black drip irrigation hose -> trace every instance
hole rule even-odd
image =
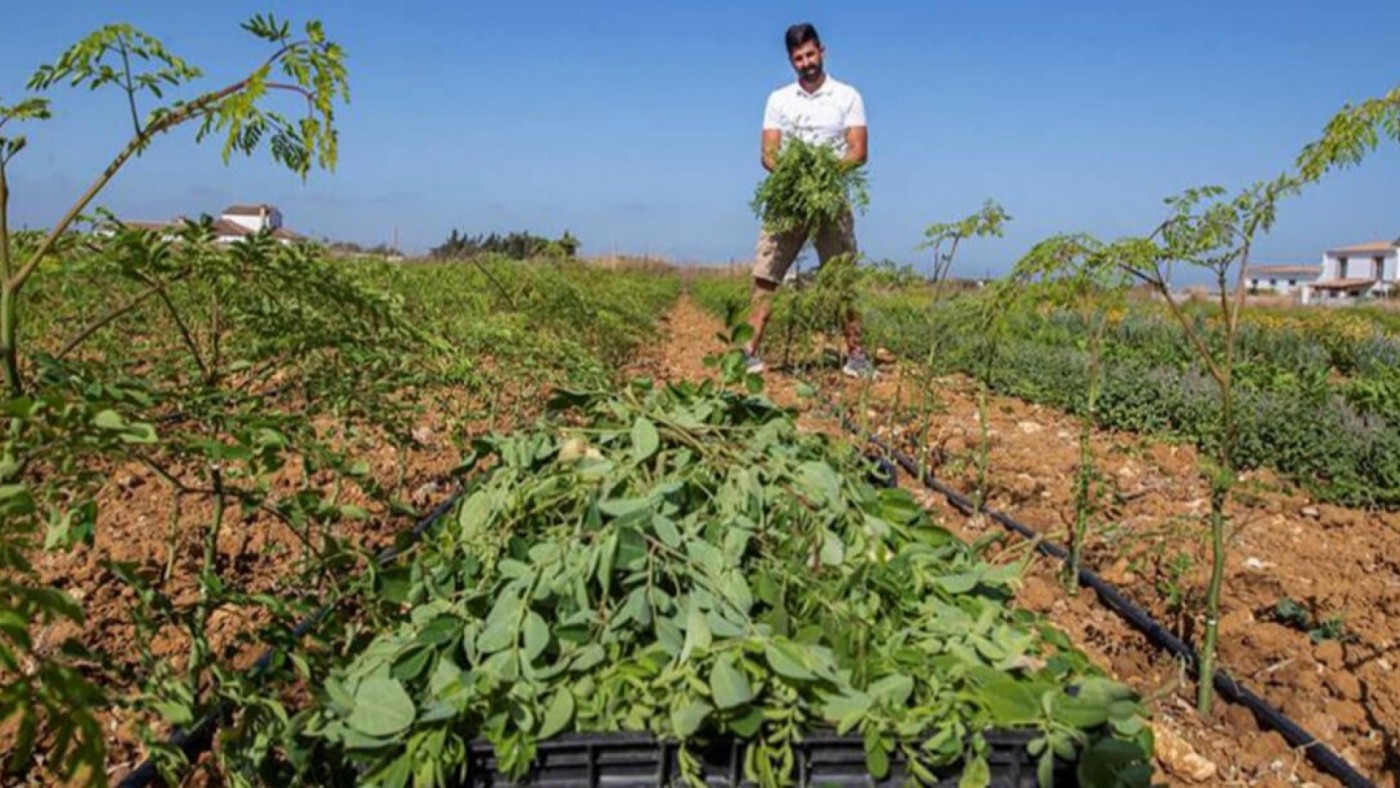
[[[1281,734],[1291,747],[1304,749],[1310,760],[1321,770],[1342,782],[1348,788],[1374,788],[1374,783],[1295,722],[1222,670],[1216,669],[1212,678],[1213,685],[1223,697],[1250,710],[1260,722]],[[1103,604],[1144,634],[1151,642],[1183,661],[1192,674],[1199,678],[1199,658],[1194,649],[1155,620],[1147,612],[1130,601],[1112,585],[1091,570],[1079,567],[1078,583],[1094,590]],[[871,434],[865,433],[828,400],[825,404],[846,430],[895,460],[898,465],[927,488],[945,497],[952,506],[965,515],[976,513],[979,508],[973,501],[927,473],[923,473],[914,461]],[[1068,555],[1065,549],[1044,539],[1036,531],[1002,512],[982,506],[981,512],[1005,528],[1034,543],[1037,551],[1064,562]]]
[[[167,746],[180,750],[191,763],[211,746],[213,733],[219,721],[234,711],[232,702],[225,700],[189,729],[176,729],[166,742]],[[375,556],[375,563],[382,568],[416,543],[423,533],[447,513],[466,491],[464,486],[459,488],[418,521],[407,533],[404,543],[384,549]],[[153,759],[147,758],[141,765],[123,778],[117,788],[146,788],[159,777],[159,771]],[[333,604],[325,604],[301,621],[291,632],[292,640],[299,640],[305,636],[331,613]],[[267,648],[253,665],[252,670],[256,675],[268,669],[277,653],[277,648]]]

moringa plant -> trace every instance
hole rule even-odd
[[[1241,313],[1246,292],[1245,270],[1257,236],[1273,227],[1279,200],[1298,191],[1300,180],[1283,174],[1273,180],[1253,185],[1230,198],[1222,187],[1212,186],[1191,189],[1165,201],[1172,212],[1147,239],[1127,240],[1118,248],[1133,252],[1115,260],[1125,273],[1150,286],[1162,298],[1176,322],[1180,325],[1196,359],[1217,389],[1219,406],[1206,474],[1211,493],[1210,532],[1212,567],[1207,591],[1197,704],[1200,713],[1209,713],[1212,703],[1215,656],[1226,553],[1227,509],[1239,468],[1236,458],[1235,365]],[[1180,295],[1173,291],[1169,279],[1169,266],[1179,262],[1208,273],[1215,287],[1220,311],[1220,330],[1212,337],[1183,307]]]
[[[275,161],[305,177],[313,166],[333,167],[336,156],[334,102],[349,98],[342,50],[327,38],[319,22],[308,22],[300,36],[272,17],[256,16],[242,27],[271,46],[271,54],[243,78],[184,100],[166,101],[166,93],[193,83],[203,74],[151,36],[127,24],[109,24],[82,39],[29,77],[27,89],[42,92],[56,86],[116,89],[125,95],[132,136],[46,233],[15,233],[9,227],[9,167],[29,143],[15,128],[52,117],[51,100],[36,95],[0,104],[0,365],[6,396],[2,406],[7,428],[0,451],[0,572],[0,716],[6,772],[23,773],[36,769],[36,750],[45,752],[43,770],[56,777],[86,784],[104,784],[103,739],[92,711],[103,703],[101,695],[75,667],[76,645],[39,649],[33,634],[55,619],[81,623],[82,610],[62,593],[39,584],[25,555],[40,545],[57,546],[91,539],[103,463],[157,454],[155,426],[146,418],[160,399],[150,384],[113,368],[94,378],[81,356],[89,343],[115,322],[149,303],[163,303],[190,350],[197,346],[171,291],[190,271],[168,266],[156,246],[145,249],[151,254],[122,257],[121,240],[81,239],[74,230],[97,196],[132,158],[140,155],[162,134],[193,123],[197,140],[222,136],[225,162],[235,151],[249,155],[266,143]],[[142,279],[141,288],[124,301],[121,287],[112,286],[110,304],[54,351],[43,332],[21,332],[22,296],[54,268],[70,265],[69,254],[82,252],[120,268],[127,262],[140,261],[114,280]],[[218,365],[221,331],[216,317],[206,354],[193,353],[204,380]],[[292,116],[267,107],[267,98],[279,92],[297,96],[305,111]],[[264,450],[277,433],[249,427],[248,434]],[[214,439],[205,439],[205,448],[235,451]],[[141,100],[164,102],[142,115]]]
[[[313,166],[334,168],[338,140],[333,127],[335,100],[349,100],[343,51],[326,37],[319,21],[308,22],[298,38],[288,23],[258,15],[242,25],[243,29],[274,47],[271,55],[246,76],[217,89],[155,107],[142,117],[139,103],[142,98],[164,99],[166,92],[192,83],[203,73],[169,51],[159,40],[127,24],[106,25],[73,45],[53,63],[40,66],[27,82],[30,90],[43,91],[61,84],[93,90],[112,86],[125,94],[132,124],[132,136],[36,246],[13,259],[7,215],[9,194],[5,168],[28,144],[25,136],[0,136],[0,281],[0,362],[9,394],[20,395],[25,389],[17,335],[20,301],[22,290],[92,202],[130,159],[141,154],[161,135],[189,123],[197,124],[196,140],[222,135],[222,154],[226,163],[235,151],[250,155],[265,142],[274,160],[305,178]],[[0,104],[0,133],[8,123],[46,119],[52,115],[48,98],[30,97],[12,104]],[[268,97],[279,92],[298,96],[305,112],[293,117],[266,107]]]
[[[925,230],[925,241],[916,248],[931,250],[932,262],[930,281],[936,287],[945,282],[951,271],[956,254],[962,242],[968,239],[992,236],[1002,238],[1005,223],[1012,219],[999,204],[989,198],[980,210],[955,222],[930,224]]]
[[[926,437],[930,429],[934,400],[933,381],[941,334],[937,323],[939,307],[946,293],[946,283],[961,244],[970,238],[999,237],[1003,235],[1005,223],[1012,219],[999,204],[989,198],[980,210],[955,222],[930,224],[925,230],[925,241],[917,248],[930,250],[932,254],[931,278],[932,296],[928,309],[933,330],[930,334],[927,359],[921,371],[926,376],[921,381],[921,435]],[[925,475],[928,471],[926,452],[920,451],[920,475]]]
[[[1066,310],[1077,316],[1086,332],[1079,345],[1086,358],[1079,441],[1079,463],[1075,489],[1074,512],[1067,539],[1068,555],[1064,568],[1063,581],[1069,593],[1077,593],[1079,569],[1083,546],[1095,507],[1094,486],[1098,476],[1092,445],[1092,432],[1096,422],[1098,401],[1103,385],[1103,361],[1104,339],[1113,314],[1124,307],[1125,296],[1130,280],[1124,272],[1123,259],[1130,259],[1139,246],[1126,242],[1106,246],[1092,236],[1078,234],[1054,236],[1039,243],[1019,262],[1013,272],[1013,279],[1024,284],[1026,296],[1056,309]]]
[[[1303,182],[1308,183],[1316,181],[1333,170],[1359,165],[1366,155],[1379,145],[1382,133],[1400,144],[1400,85],[1381,96],[1366,100],[1356,105],[1348,104],[1330,119],[1319,138],[1305,146],[1297,158],[1295,165]]]

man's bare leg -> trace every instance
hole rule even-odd
[[[844,326],[844,337],[848,356],[857,356],[864,355],[863,336],[863,329],[859,313],[852,307],[847,310]]]
[[[766,326],[771,314],[773,296],[779,284],[755,277],[753,281],[754,285],[751,295],[751,309],[747,324],[753,329],[753,333],[745,347],[745,352],[751,356],[756,356],[762,340]]]

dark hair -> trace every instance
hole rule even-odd
[[[810,41],[820,47],[821,41],[817,31],[813,25],[806,23],[794,24],[787,29],[785,36],[786,47],[789,53]]]

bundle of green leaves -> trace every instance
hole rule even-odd
[[[869,203],[864,170],[843,163],[839,154],[830,146],[807,143],[796,136],[787,136],[775,156],[775,167],[756,189],[750,205],[768,231],[779,233],[801,230],[812,236],[825,227],[836,226],[848,211],[865,208]]]
[[[462,778],[473,738],[491,742],[500,768],[518,777],[528,771],[540,741],[565,732],[645,732],[682,743],[680,765],[693,782],[701,779],[691,746],[726,735],[747,740],[745,771],[756,785],[790,784],[796,768],[793,745],[814,728],[861,735],[871,773],[884,776],[897,756],[922,780],[942,764],[964,763],[964,785],[987,784],[986,730],[1031,728],[1045,783],[1057,759],[1075,760],[1084,785],[1145,785],[1152,739],[1140,705],[1127,688],[1100,677],[1061,634],[1010,604],[1019,566],[992,566],[930,518],[907,492],[870,483],[870,461],[849,446],[797,430],[792,415],[765,400],[702,383],[653,388],[641,382],[622,392],[560,395],[569,418],[479,444],[483,469],[453,517],[405,563],[379,578],[386,604],[409,611],[330,673],[314,706],[301,716],[298,763],[308,770],[351,769],[363,785],[444,785]]]

